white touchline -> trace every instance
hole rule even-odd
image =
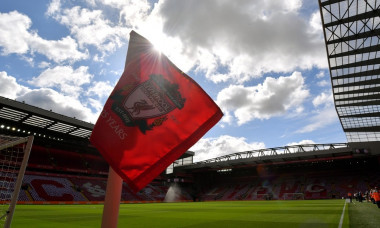
[[[338,228],[342,228],[343,223],[344,215],[346,205],[346,201],[344,204],[344,205],[340,220]]]

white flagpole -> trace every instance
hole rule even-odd
[[[104,204],[102,222],[101,228],[117,228],[119,212],[120,201],[121,199],[122,185],[123,181],[121,177],[110,167],[109,166],[109,171],[106,190],[106,194]]]

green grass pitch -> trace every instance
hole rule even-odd
[[[162,227],[168,228],[177,227],[205,227],[209,228],[214,227],[237,227],[241,228],[248,227],[261,227],[259,228],[272,227],[280,228],[287,227],[304,227],[308,228],[317,227],[339,227],[345,201],[341,200],[300,200],[298,201],[242,201],[208,202],[170,203],[134,204],[124,204],[120,205],[119,221],[118,227],[153,227],[157,228]],[[63,228],[86,227],[100,227],[102,214],[103,205],[17,205],[12,225],[13,228],[24,227],[32,228],[35,227]],[[347,206],[346,205],[342,227],[349,227],[348,214]]]

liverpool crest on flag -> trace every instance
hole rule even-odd
[[[112,110],[118,115],[126,126],[139,126],[141,132],[145,134],[146,130],[152,130],[157,121],[151,119],[157,118],[162,121],[166,120],[166,114],[177,108],[181,110],[184,106],[185,100],[180,94],[178,85],[170,82],[161,75],[150,75],[149,79],[139,84],[129,93],[124,95],[122,90],[116,92],[110,97],[115,101],[112,106]],[[152,123],[148,124],[148,120],[152,120]]]

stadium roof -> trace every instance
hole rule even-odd
[[[374,0],[319,0],[322,22],[332,85],[336,110],[340,119],[341,124],[349,142],[361,142],[380,141],[380,45],[379,41],[380,33],[380,1]]]
[[[230,154],[219,157],[182,166],[180,169],[208,168],[217,169],[236,167],[253,166],[261,164],[287,164],[301,162],[309,162],[332,159],[345,159],[352,158],[355,154],[351,147],[346,143],[338,143],[334,144],[314,144],[296,145],[281,147],[262,149],[242,152]],[[363,156],[365,155],[364,151],[358,151],[358,156]],[[369,150],[365,150],[366,154],[369,153]]]
[[[0,97],[0,126],[1,130],[8,130],[15,133],[28,135],[32,134],[53,139],[60,141],[66,139],[72,139],[77,141],[80,139],[88,140],[91,134],[94,125],[80,120],[62,115],[30,105],[3,97]]]

